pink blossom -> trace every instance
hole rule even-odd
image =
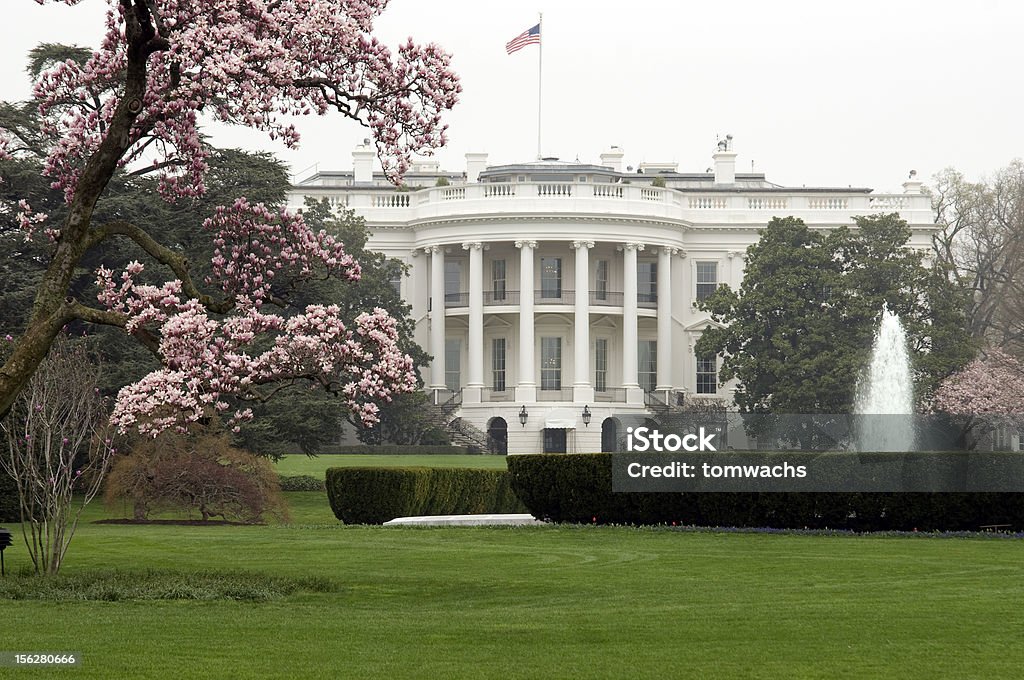
[[[211,319],[203,309],[190,305],[166,315],[161,331],[160,354],[166,367],[119,391],[111,421],[123,432],[133,428],[153,436],[169,428],[179,428],[230,407],[227,399],[242,400],[259,398],[259,388],[267,383],[305,379],[340,393],[344,405],[370,426],[379,419],[378,401],[389,402],[397,394],[416,389],[412,358],[398,350],[396,321],[380,308],[357,318],[355,331],[348,330],[340,318],[338,306],[310,305],[303,313],[290,318],[262,313],[250,305],[222,321]],[[231,427],[252,417],[252,409],[237,407],[230,420]],[[271,336],[273,346],[261,352],[252,352],[254,343]]]
[[[1000,350],[989,350],[958,372],[944,380],[937,389],[931,404],[931,410],[957,415],[976,415],[989,414],[996,415],[1019,414],[1024,408],[1024,368],[1016,359]]]
[[[197,125],[201,111],[222,122],[254,128],[289,147],[297,146],[300,137],[289,117],[337,112],[370,128],[385,172],[397,184],[414,154],[427,154],[446,142],[446,127],[440,117],[456,103],[461,87],[450,67],[450,56],[434,44],[416,45],[410,39],[393,52],[372,36],[373,21],[386,7],[386,0],[293,0],[283,3],[247,2],[232,0],[153,0],[154,23],[168,43],[148,56],[148,82],[132,130],[131,145],[120,161],[122,166],[146,162],[160,177],[160,191],[168,197],[203,194],[207,154]],[[43,132],[54,144],[46,162],[46,173],[70,200],[84,160],[97,151],[120,103],[127,52],[123,1],[109,0],[105,33],[101,46],[84,65],[68,60],[41,74],[33,92],[43,118]],[[71,5],[77,0],[57,0]]]
[[[442,115],[453,107],[461,89],[447,54],[435,45],[405,42],[392,52],[373,36],[374,22],[387,0],[290,0],[283,2],[220,0],[109,0],[101,45],[83,65],[68,59],[42,73],[32,89],[40,120],[40,145],[48,149],[43,172],[70,203],[75,196],[78,182],[100,148],[118,147],[118,165],[157,176],[159,192],[170,201],[204,194],[208,152],[199,129],[200,117],[256,129],[292,148],[300,141],[292,117],[333,112],[369,127],[386,175],[397,184],[414,154],[428,154],[446,142]],[[253,416],[243,402],[262,398],[269,383],[304,380],[339,394],[344,405],[369,425],[379,418],[379,405],[415,388],[412,360],[397,348],[397,323],[379,308],[346,327],[336,306],[313,305],[292,317],[262,311],[272,305],[284,305],[292,288],[316,274],[356,281],[360,267],[331,235],[311,230],[301,216],[240,198],[216,210],[202,226],[215,240],[207,281],[153,280],[153,268],[135,260],[117,272],[102,266],[96,272],[100,304],[126,318],[126,331],[155,340],[164,366],[118,394],[113,419],[122,431],[133,428],[151,435],[223,412],[231,413],[233,424]],[[64,238],[25,200],[0,206],[14,216],[28,238],[42,232],[53,239]],[[145,83],[127,80],[130,35],[133,66],[145,54]],[[0,128],[0,159],[17,153],[12,134]],[[116,122],[127,124],[116,139],[106,137]],[[196,292],[199,283],[212,287],[210,296]],[[51,0],[73,6],[79,0]]]

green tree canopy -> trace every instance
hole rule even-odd
[[[856,217],[856,228],[842,228],[827,232],[813,230],[796,217],[774,218],[762,233],[760,241],[748,247],[745,279],[737,291],[723,285],[700,305],[717,325],[709,325],[696,345],[697,353],[723,355],[720,381],[737,380],[736,404],[745,413],[847,413],[852,410],[858,377],[864,368],[883,305],[899,314],[909,335],[916,374],[916,393],[920,399],[931,393],[939,381],[968,361],[974,351],[964,327],[964,295],[941,272],[924,265],[922,254],[906,247],[911,234],[907,223],[894,214]]]

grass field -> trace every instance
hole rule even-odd
[[[300,454],[283,456],[276,464],[276,468],[281,475],[310,475],[323,478],[325,469],[331,467],[365,466],[382,467],[413,466],[442,467],[466,467],[492,469],[506,469],[505,456],[479,455],[374,455],[352,454],[322,455],[312,458]]]
[[[210,527],[82,525],[64,567],[68,574],[115,569],[217,570],[300,578],[321,576],[338,584],[334,593],[300,592],[272,602],[0,602],[0,650],[82,652],[84,665],[71,669],[3,670],[7,677],[139,678],[689,678],[1019,677],[1024,654],[1018,642],[1024,625],[1024,541],[1008,540],[688,533],[670,530],[611,527],[437,528],[346,527],[334,522],[322,493],[288,493],[294,524],[280,526]],[[8,568],[25,563],[24,547],[17,543],[7,550]],[[87,519],[104,515],[97,507]]]

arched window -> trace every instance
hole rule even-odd
[[[601,442],[601,452],[615,452],[617,447],[618,423],[614,418],[610,417],[602,421]]]
[[[495,417],[488,421],[487,435],[489,452],[493,454],[503,455],[507,454],[508,435],[507,428],[507,422],[502,417]]]

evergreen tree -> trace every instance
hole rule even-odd
[[[964,325],[964,295],[943,274],[923,265],[923,255],[906,247],[911,229],[896,215],[856,217],[856,229],[841,228],[828,233],[813,230],[796,217],[774,218],[763,232],[759,242],[748,247],[745,278],[737,291],[723,285],[700,305],[720,327],[708,326],[696,346],[696,352],[723,355],[720,381],[737,380],[736,402],[742,413],[849,413],[853,406],[857,381],[866,361],[883,305],[899,314],[910,337],[918,399],[927,397],[939,382],[970,359],[974,351]]]

